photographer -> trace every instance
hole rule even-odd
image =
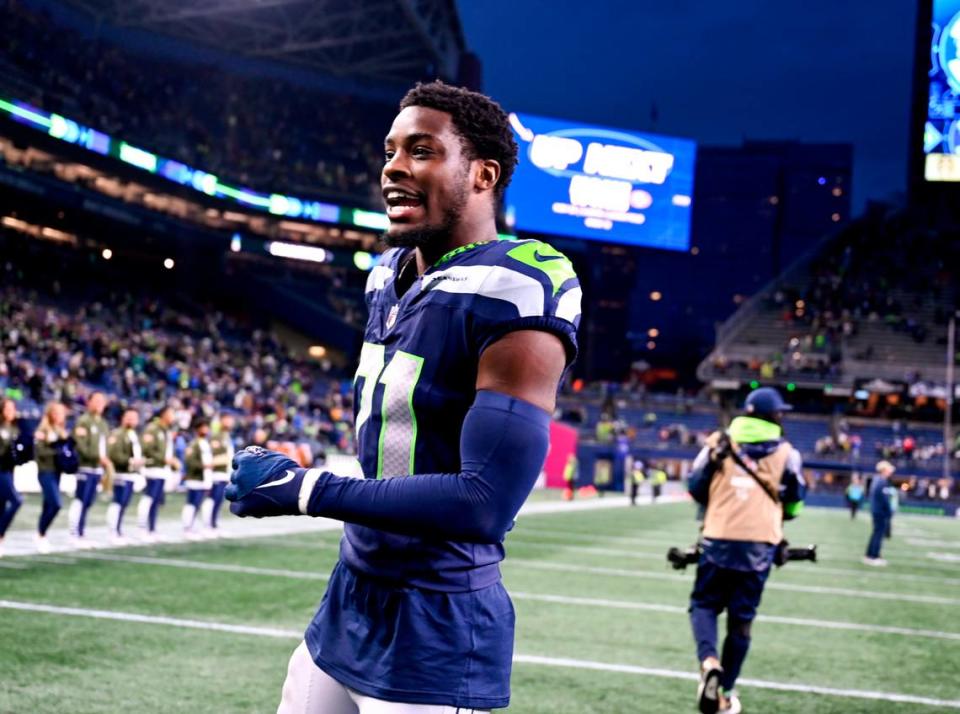
[[[698,698],[699,710],[705,713],[724,712],[735,714],[742,708],[734,687],[750,645],[751,627],[764,587],[783,540],[782,521],[798,515],[805,492],[800,454],[783,436],[782,415],[791,408],[772,387],[752,390],[745,402],[746,414],[733,419],[727,432],[712,433],[693,465],[688,487],[693,498],[705,508],[702,549],[689,610],[701,671]],[[717,619],[722,611],[727,609],[727,633],[720,658],[717,649]]]

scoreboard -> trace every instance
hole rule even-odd
[[[924,147],[924,178],[929,181],[960,181],[960,0],[933,0],[933,31],[930,52],[929,93],[923,139]]]
[[[622,130],[516,113],[511,113],[510,122],[520,149],[518,166],[507,192],[506,217],[508,225],[515,230],[682,251],[689,249],[694,177],[695,142],[684,139]]]

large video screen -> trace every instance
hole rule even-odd
[[[924,133],[924,151],[925,155],[924,176],[929,181],[960,181],[960,0],[933,0],[933,26],[928,110]]]
[[[694,179],[695,143],[689,140],[615,129],[515,113],[509,116],[519,147],[519,163],[507,193],[506,214],[508,224],[516,230],[675,250],[688,250]]]

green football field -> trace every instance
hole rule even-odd
[[[67,712],[267,712],[275,710],[288,658],[318,602],[336,557],[337,531],[280,536],[0,559],[0,712],[37,714]],[[894,523],[894,538],[887,546],[888,569],[870,569],[859,562],[869,529],[866,517],[852,523],[843,511],[809,509],[787,528],[792,543],[819,543],[821,563],[794,563],[771,575],[740,690],[746,712],[934,712],[960,709],[960,523],[942,518],[901,516]],[[662,556],[669,545],[686,545],[696,536],[691,504],[523,514],[508,539],[504,576],[517,608],[518,623],[511,712],[562,714],[694,711],[695,657],[685,609],[694,573],[669,571]],[[35,501],[23,512],[35,514]]]

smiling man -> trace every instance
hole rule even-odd
[[[504,111],[486,96],[436,82],[415,87],[405,96],[385,142],[385,162],[381,180],[390,226],[383,240],[391,247],[371,273],[365,290],[369,316],[354,386],[358,455],[365,479],[348,478],[320,469],[304,470],[282,455],[252,447],[237,454],[227,496],[240,516],[302,514],[345,520],[340,556],[319,609],[290,662],[279,711],[285,714],[433,714],[480,711],[508,706],[515,612],[499,576],[504,537],[538,477],[548,449],[550,418],[560,377],[575,356],[581,292],[569,260],[540,241],[498,242],[495,221],[497,207],[517,162],[517,149]]]

